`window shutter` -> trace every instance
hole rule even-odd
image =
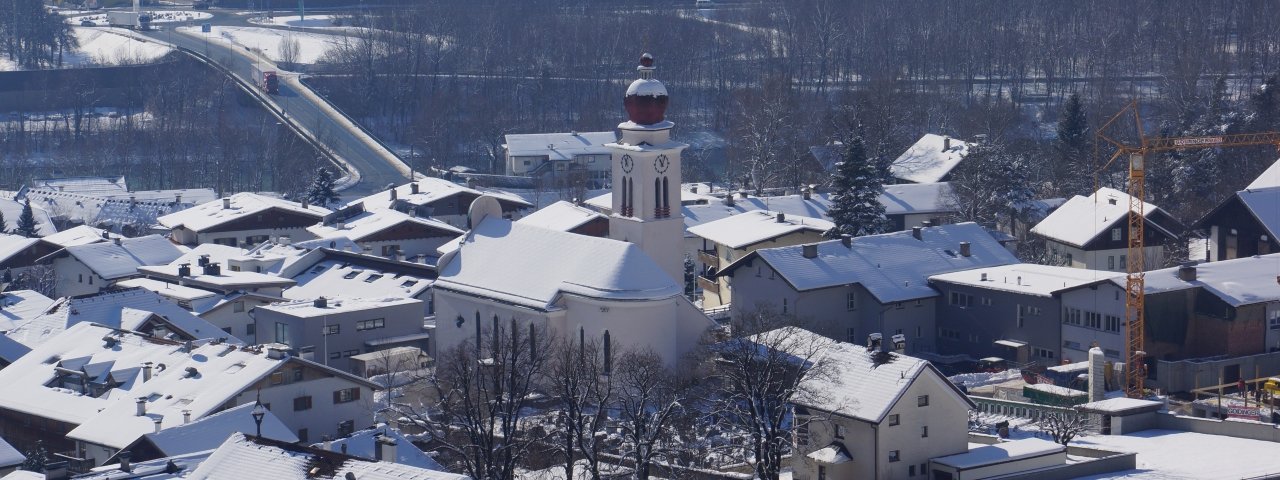
[[[342,391],[338,390],[340,391],[334,391],[333,394],[333,403],[337,404],[341,402],[340,397],[340,392]]]
[[[351,389],[352,391],[352,399],[355,400],[359,400],[360,398],[360,388],[356,387]]]

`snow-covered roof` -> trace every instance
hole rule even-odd
[[[1057,453],[1064,453],[1064,460],[1066,447],[1053,441],[1037,438],[1027,438],[1018,440],[999,443],[972,448],[966,453],[957,454],[933,459],[932,462],[958,469],[969,469],[1001,464],[1028,458]]]
[[[256,434],[258,425],[251,415],[254,403],[246,403],[202,418],[195,419],[191,422],[166,428],[157,433],[149,433],[144,436],[165,456],[174,456],[216,449],[233,433]],[[262,435],[267,438],[291,443],[299,441],[295,434],[275,415],[268,409],[263,417],[261,425]]]
[[[1076,437],[1071,445],[1112,451],[1136,453],[1136,469],[1110,473],[1110,478],[1123,478],[1127,480],[1220,479],[1268,478],[1280,470],[1280,455],[1276,455],[1277,442],[1220,435],[1161,429],[1149,429],[1122,435],[1092,435]]]
[[[1045,297],[1049,297],[1062,290],[1070,289],[1096,282],[1119,278],[1125,275],[1111,272],[1059,266],[1019,263],[986,267],[930,276],[930,281],[941,282]]]
[[[668,95],[665,85],[660,80],[641,78],[632,82],[628,87],[626,92],[626,96],[651,96],[656,97]]]
[[[125,478],[136,480],[168,480],[183,479],[202,462],[212,454],[214,450],[207,450],[198,452],[145,461],[131,461],[131,471]],[[76,475],[76,480],[120,480],[122,475],[118,462],[93,468],[87,473]],[[0,476],[0,480],[26,480],[24,479],[12,479]],[[45,480],[44,474],[39,474],[40,478],[32,480]]]
[[[943,181],[947,176],[963,159],[967,155],[970,144],[956,139],[934,134],[926,134],[890,164],[890,173],[897,178],[917,183],[931,183]],[[948,141],[950,148],[943,150]]]
[[[567,232],[599,218],[607,218],[594,210],[565,201],[557,201],[557,202],[536,211],[518,220],[517,223],[549,229]]]
[[[1253,181],[1247,186],[1245,190],[1254,190],[1275,187],[1280,187],[1280,159],[1278,159]]]
[[[9,367],[0,371],[0,406],[9,410],[77,425],[67,437],[121,449],[146,433],[155,432],[154,420],[160,419],[162,428],[183,425],[183,410],[190,410],[192,418],[201,418],[219,410],[230,399],[273,371],[287,359],[270,359],[267,354],[248,350],[233,344],[196,341],[188,352],[184,344],[86,322],[78,324],[37,347]],[[135,415],[139,397],[146,397],[146,416]],[[154,365],[150,381],[145,378],[144,365],[148,361]],[[83,388],[77,375],[66,372],[80,371],[88,381]],[[59,375],[69,376],[66,384],[59,381]]]
[[[315,261],[304,260],[293,263],[288,270],[282,271],[280,275],[295,280],[297,285],[283,291],[284,298],[296,300],[312,300],[318,297],[335,297],[384,298],[390,296],[409,298],[417,297],[431,287],[433,279],[429,271],[408,270],[400,267],[397,262],[359,254],[318,250],[307,255],[313,255]]]
[[[32,290],[15,290],[0,292],[0,332],[5,332],[11,330],[20,324],[37,317],[53,304],[54,300]]]
[[[1125,222],[1130,212],[1130,197],[1127,193],[1107,187],[1103,187],[1087,197],[1077,195],[1059,207],[1032,228],[1031,232],[1058,242],[1077,247],[1082,247],[1120,222]],[[1175,236],[1166,228],[1151,221],[1152,214],[1160,210],[1157,206],[1143,202],[1145,214],[1149,224],[1163,230],[1166,235]]]
[[[297,214],[314,217],[318,223],[322,217],[331,213],[329,209],[312,205],[303,208],[299,203],[269,196],[246,192],[232,195],[225,198],[230,200],[230,208],[224,208],[224,199],[214,200],[189,209],[159,217],[157,221],[163,226],[172,229],[181,227],[196,232],[204,231],[229,222],[234,221],[274,209],[278,209]]]
[[[553,160],[570,160],[576,155],[606,155],[612,153],[604,144],[617,142],[617,136],[614,131],[598,132],[545,133],[541,134],[512,134],[504,136],[505,146],[508,156],[536,156],[547,155]]]
[[[455,237],[465,232],[453,226],[435,219],[418,217],[390,209],[383,209],[374,211],[361,213],[343,221],[342,228],[338,228],[337,223],[319,224],[307,228],[307,230],[321,239],[336,238],[342,237],[357,242],[363,241],[368,237],[398,226],[407,225],[416,230],[425,231],[421,238],[440,237]]]
[[[177,203],[172,199],[141,200],[136,198],[130,198],[128,194],[113,196],[96,196],[50,189],[29,189],[22,192],[23,196],[55,218],[64,218],[72,222],[98,226],[111,226],[116,228],[128,225],[137,226],[147,226],[154,225],[160,216],[183,210],[192,207],[190,203]]]
[[[1236,194],[1245,207],[1251,212],[1273,239],[1280,231],[1280,187],[1264,188],[1241,191]]]
[[[63,192],[94,196],[113,195],[117,194],[128,193],[128,186],[124,176],[102,177],[83,176],[79,177],[71,177],[36,179],[31,182],[30,189],[49,189]]]
[[[310,477],[308,471],[320,465],[326,478],[345,479],[348,473],[359,480],[467,480],[466,476],[396,463],[371,461],[327,451],[318,460],[317,453],[325,451],[281,442],[252,439],[242,434],[233,434],[198,467],[185,478],[199,480],[254,478],[293,479]]]
[[[64,248],[67,247],[94,243],[98,243],[117,238],[123,239],[124,237],[104,230],[86,225],[80,225],[54,234],[43,237],[44,240]]]
[[[9,363],[13,363],[26,354],[30,352],[30,348],[20,343],[6,335],[0,333],[0,362]]]
[[[720,245],[736,249],[792,234],[808,232],[820,234],[835,227],[834,223],[824,219],[782,214],[766,210],[758,210],[699,225],[689,229],[689,233]],[[777,220],[780,215],[783,221]]]
[[[831,464],[842,464],[851,461],[852,457],[842,443],[834,442],[825,447],[809,453],[805,456],[820,463]]]
[[[191,306],[191,311],[197,314],[203,313],[207,308],[206,304],[215,304],[223,297],[222,293],[167,282],[150,278],[134,278],[115,283],[118,288],[139,288],[151,291],[176,302],[184,302]]]
[[[433,177],[425,177],[414,181],[418,186],[418,193],[412,193],[411,184],[395,186],[396,200],[392,200],[389,190],[381,191],[354,201],[350,203],[362,203],[367,211],[393,208],[395,202],[402,202],[416,206],[424,206],[460,194],[467,194],[475,196],[488,195],[496,198],[503,202],[513,203],[523,208],[528,208],[533,206],[519,196],[511,193],[496,189],[467,187],[444,179]]]
[[[0,199],[0,212],[5,220],[5,225],[0,225],[0,232],[5,232],[16,229],[22,211],[26,203],[5,199]],[[36,233],[40,236],[47,236],[58,232],[53,224],[50,216],[37,202],[32,201],[32,210],[33,216],[36,222]]]
[[[920,183],[889,185],[884,185],[884,193],[879,196],[880,203],[886,207],[885,215],[937,213],[954,211],[955,207],[952,200],[954,192],[949,182],[938,182],[936,183]]]
[[[181,278],[183,282],[196,286],[225,290],[246,289],[271,287],[288,288],[296,283],[292,280],[265,273],[246,271],[233,271],[221,266],[218,275],[205,274],[203,268],[197,265],[191,265],[191,275],[184,277],[179,276],[180,265],[173,264],[151,267],[140,267],[139,272],[147,276],[173,280],[177,280]]]
[[[375,460],[375,442],[382,436],[388,437],[396,441],[396,456],[395,463],[436,471],[448,472],[443,466],[416,446],[396,429],[381,426],[358,431],[347,437],[330,441],[330,451],[337,452],[345,452],[346,454]],[[324,444],[314,444],[311,448],[322,448]]]
[[[165,265],[179,258],[184,252],[163,236],[150,235],[143,237],[122,239],[118,244],[114,242],[104,242],[67,247],[51,256],[64,253],[70,255],[105,280],[116,279],[136,274],[139,267],[146,266]]]
[[[26,461],[26,456],[20,452],[1,437],[0,438],[0,469],[4,469],[18,465],[19,465]]]
[[[939,294],[928,283],[928,277],[939,274],[1014,263],[1019,260],[1003,247],[980,226],[971,222],[959,224],[922,228],[920,241],[914,238],[912,232],[900,232],[852,238],[851,247],[845,247],[839,239],[818,243],[816,258],[804,258],[801,245],[758,250],[737,260],[721,271],[720,275],[731,274],[733,270],[756,258],[762,259],[798,291],[803,291],[859,283],[882,303],[887,303],[932,297]],[[960,242],[969,242],[971,255],[967,257],[960,254]]]
[[[1116,397],[1103,400],[1077,405],[1076,408],[1095,412],[1119,413],[1133,410],[1146,409],[1158,409],[1164,407],[1162,402],[1124,397]]]
[[[1234,307],[1258,303],[1280,301],[1280,285],[1276,281],[1280,268],[1280,253],[1261,256],[1247,257],[1221,261],[1196,264],[1196,280],[1186,281],[1179,279],[1177,273],[1178,267],[1150,271],[1145,274],[1145,291],[1149,294],[1195,288],[1202,288]],[[1124,277],[1118,277],[1112,280],[1117,286],[1123,286],[1125,281]]]
[[[94,323],[129,330],[138,329],[157,315],[178,331],[197,339],[226,337],[232,342],[240,342],[237,338],[153,292],[139,288],[108,291],[89,296],[63,298],[56,301],[40,315],[16,327],[8,333],[10,337],[32,348],[38,347],[64,331],[80,323]]]
[[[29,238],[11,234],[0,233],[0,264],[28,250],[40,242],[40,238]]]
[[[1025,388],[1055,395],[1070,397],[1087,396],[1088,392],[1057,385],[1047,383],[1025,384]]]
[[[632,243],[568,233],[515,223],[501,218],[487,217],[464,237],[456,252],[442,259],[435,286],[541,309],[549,309],[559,296],[566,293],[601,299],[625,300],[662,299],[680,295],[683,289],[647,255]]]
[[[318,307],[314,305],[314,301],[304,300],[294,300],[275,303],[258,307],[259,310],[276,312],[298,318],[315,318],[342,313],[373,310],[404,305],[422,305],[422,300],[398,297],[372,298],[338,298],[326,298],[326,307]]]
[[[787,352],[808,360],[819,368],[818,373],[805,376],[793,398],[794,403],[851,418],[879,424],[910,386],[922,373],[931,372],[942,382],[949,384],[948,380],[925,360],[891,352],[887,353],[887,362],[876,362],[875,355],[864,346],[836,341],[815,333],[795,327],[783,327],[792,331],[781,333],[777,330],[760,335],[767,338],[786,339],[775,346],[783,349],[798,348],[804,351]],[[953,387],[953,392],[960,401],[968,403],[968,399]],[[815,355],[807,355],[813,350]]]

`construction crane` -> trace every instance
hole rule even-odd
[[[1128,181],[1127,192],[1129,196],[1126,295],[1126,313],[1125,392],[1128,397],[1139,398],[1143,396],[1146,371],[1144,358],[1145,306],[1145,231],[1145,169],[1148,156],[1154,153],[1177,150],[1268,145],[1274,145],[1280,151],[1280,132],[1182,137],[1146,137],[1137,102],[1133,100],[1097,129],[1096,138],[1115,147],[1115,151],[1099,171],[1105,170],[1119,158],[1128,156]],[[1134,145],[1118,140],[1108,133],[1112,126],[1128,114],[1132,114],[1139,144]]]

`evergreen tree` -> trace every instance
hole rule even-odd
[[[994,140],[971,145],[963,162],[953,171],[951,183],[953,191],[952,203],[957,212],[955,221],[973,221],[990,228],[1007,227],[1008,233],[1021,234],[1015,227],[1035,194],[1034,184],[1031,180],[1030,161],[1025,155],[1013,154],[999,141]]]
[[[38,230],[30,200],[28,199],[25,203],[17,224],[14,230],[15,234],[30,238],[34,238],[38,237]]]
[[[317,170],[316,176],[306,194],[306,197],[311,204],[326,207],[338,200],[339,196],[334,188],[335,180],[327,168],[322,167]]]
[[[1250,121],[1250,130],[1259,132],[1280,130],[1280,74],[1273,74],[1263,83],[1258,92],[1251,96],[1252,114]]]
[[[1054,185],[1060,195],[1068,196],[1084,193],[1091,188],[1093,167],[1089,159],[1090,129],[1079,94],[1074,92],[1062,107],[1062,113],[1057,125],[1057,137],[1054,143],[1056,158],[1052,171]]]
[[[6,221],[4,217],[4,215],[2,211],[0,211],[0,234],[9,232],[6,229]]]
[[[44,472],[45,466],[49,459],[48,453],[43,445],[42,441],[37,440],[36,445],[24,453],[26,459],[19,467],[18,469],[35,472]]]
[[[844,234],[859,236],[882,233],[888,229],[888,221],[885,215],[885,206],[879,202],[879,197],[883,192],[883,182],[885,174],[875,161],[867,158],[864,142],[860,137],[855,137],[847,143],[845,156],[833,175],[833,183],[832,204],[827,214],[837,226],[825,233],[827,238],[838,238]]]
[[[696,282],[697,276],[696,269],[696,265],[692,257],[687,254],[684,258],[683,267],[684,271],[683,271],[685,287],[685,295],[692,297],[696,290]]]

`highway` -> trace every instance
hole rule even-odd
[[[180,24],[159,24],[160,29],[138,33],[157,42],[166,43],[201,54],[222,66],[250,85],[257,85],[258,71],[273,70],[280,72],[280,94],[268,96],[268,107],[282,113],[283,117],[301,130],[308,133],[340,162],[356,172],[355,185],[348,185],[342,192],[343,199],[347,200],[384,190],[388,184],[401,184],[408,181],[410,168],[394,154],[368,135],[359,127],[299,81],[299,75],[281,70],[266,57],[241,47],[236,47],[204,38],[201,33],[185,34],[169,29]],[[228,15],[216,13],[212,23],[237,22],[236,18],[226,19]],[[311,172],[300,173],[310,176]]]

